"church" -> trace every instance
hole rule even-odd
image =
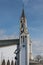
[[[6,39],[5,40],[0,40],[0,65],[29,65],[29,63],[33,63],[33,64],[30,64],[30,65],[37,65],[37,63],[33,61],[30,60],[34,60],[32,59],[32,47],[31,47],[31,44],[32,43],[29,35],[29,32],[28,33],[27,20],[26,20],[25,13],[24,13],[24,8],[22,9],[22,13],[20,18],[20,34],[19,34],[19,38],[16,39],[7,39],[7,40]],[[34,64],[34,63],[36,63],[36,64]],[[39,65],[41,65],[39,64]]]

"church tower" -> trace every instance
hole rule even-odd
[[[20,46],[18,47],[20,47],[19,60],[19,65],[29,65],[29,43],[30,43],[28,30],[27,27],[27,23],[24,11],[24,7],[22,10],[22,13],[20,21]]]

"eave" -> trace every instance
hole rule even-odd
[[[0,40],[0,47],[10,46],[13,45],[18,45],[19,43],[19,39],[10,39],[6,40]]]

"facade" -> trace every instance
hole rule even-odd
[[[20,43],[19,48],[20,46],[19,58],[19,64],[22,65],[29,65],[29,45],[30,41],[29,36],[27,25],[26,17],[25,16],[24,10],[23,8],[21,17],[20,22]]]
[[[3,63],[6,65],[7,65],[9,59],[9,61],[10,65],[11,65],[12,60],[15,65],[15,57],[16,55],[14,53],[15,51],[18,47],[19,43],[19,39],[10,39],[8,40],[0,40],[0,65],[2,64],[3,65]]]

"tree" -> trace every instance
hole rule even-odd
[[[42,60],[42,56],[40,55],[38,55],[34,58],[38,61],[40,61],[41,58]]]

